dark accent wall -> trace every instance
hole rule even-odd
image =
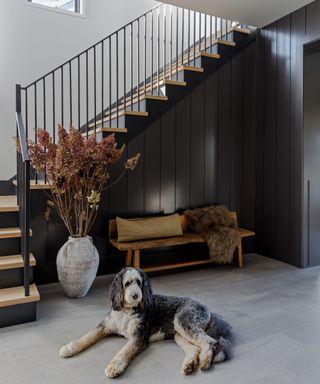
[[[303,146],[304,141],[303,88],[303,68],[304,44],[320,39],[320,1],[318,0],[299,10],[263,28],[257,42],[259,50],[258,60],[256,125],[257,139],[257,166],[256,215],[257,250],[263,254],[302,267],[308,266],[307,245],[307,190],[303,175],[304,171]]]
[[[160,118],[155,121],[127,145],[127,154],[141,153],[141,160],[135,171],[129,174],[110,190],[105,199],[93,231],[93,238],[101,256],[100,273],[111,273],[123,266],[124,258],[113,248],[108,246],[107,229],[108,218],[118,215],[125,217],[145,216],[181,212],[185,209],[215,203],[224,204],[238,213],[239,224],[249,229],[254,229],[255,161],[255,126],[254,104],[255,43],[252,43],[202,82]],[[40,197],[42,192],[33,192],[32,225],[37,237],[33,243],[33,248],[38,264],[35,270],[35,282],[48,282],[56,280],[55,260],[58,249],[65,241],[67,236],[64,227],[43,221],[44,199]],[[194,249],[194,253],[203,253],[207,250],[202,245]],[[113,174],[120,172],[120,163],[114,170]],[[152,257],[157,258],[159,254],[155,253]],[[170,252],[171,258],[176,256]]]

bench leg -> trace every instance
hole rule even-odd
[[[140,250],[134,250],[134,257],[133,264],[134,268],[140,268]]]
[[[242,241],[240,241],[240,242],[237,249],[238,255],[238,264],[239,268],[242,268],[243,266],[243,261],[242,246]]]
[[[128,250],[127,251],[125,262],[126,267],[130,267],[132,264],[132,250],[130,249]]]

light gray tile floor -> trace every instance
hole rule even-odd
[[[218,383],[223,384],[320,384],[320,267],[302,270],[280,262],[253,254],[245,256],[245,266],[242,270],[232,267],[221,267],[164,275],[151,278],[154,291],[161,294],[192,296],[207,304],[210,308],[222,314],[233,326],[236,339],[233,360],[216,366],[208,372],[199,372],[185,378],[179,373],[184,353],[171,341],[153,343],[134,361],[124,375],[116,380],[121,383],[134,384]],[[116,352],[124,343],[124,339],[114,337],[107,339],[80,355],[71,359],[59,359],[58,349],[67,342],[82,335],[85,331],[94,327],[102,320],[107,310],[107,291],[113,276],[98,277],[92,289],[86,298],[74,300],[66,298],[57,284],[39,287],[42,299],[39,305],[37,322],[0,330],[0,384],[97,384],[111,382],[104,374],[104,368]]]

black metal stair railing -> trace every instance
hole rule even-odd
[[[24,124],[21,111],[21,86],[16,84],[16,135],[20,150],[17,153],[17,201],[19,209],[19,223],[21,234],[21,253],[24,263],[24,284],[25,296],[30,296],[30,248],[29,244],[30,240],[30,160],[28,151],[27,138]]]
[[[56,140],[56,127],[58,123],[67,127],[71,125],[82,130],[87,137],[101,127],[111,127],[120,128],[120,118],[126,111],[141,110],[141,104],[147,95],[161,95],[163,85],[166,79],[178,79],[178,73],[184,65],[195,65],[197,56],[203,51],[212,52],[216,49],[214,43],[220,39],[227,39],[234,26],[239,26],[237,22],[166,4],[160,4],[98,42],[25,87],[21,87],[22,114],[27,138],[30,130],[35,136],[35,128],[41,127],[50,131],[54,140]],[[35,183],[45,176],[34,175]]]
[[[29,296],[29,258],[30,204],[29,193],[30,183],[47,183],[46,174],[40,175],[30,169],[27,139],[32,136],[36,142],[36,129],[40,127],[48,130],[55,143],[57,125],[73,126],[81,130],[86,137],[97,132],[99,128],[113,127],[115,131],[121,128],[121,117],[128,111],[141,111],[142,103],[148,96],[163,95],[163,87],[168,79],[177,81],[179,72],[183,70],[183,66],[196,66],[196,61],[202,52],[217,53],[217,41],[228,40],[235,26],[243,27],[237,22],[166,4],[160,4],[132,21],[25,87],[16,84],[16,115],[17,137],[21,150],[17,156],[17,180],[21,235],[21,251],[24,261],[24,276],[25,294]]]

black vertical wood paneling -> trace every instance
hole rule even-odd
[[[160,213],[160,165],[161,161],[160,148],[160,118],[153,123],[145,129],[144,163],[144,168],[145,172],[144,177],[144,211],[146,215],[155,215]]]
[[[190,122],[190,141],[191,145],[190,158],[190,207],[197,207],[204,204],[204,158],[205,154],[204,137],[204,97],[205,93],[204,82],[203,82],[194,89],[191,95]]]
[[[144,153],[143,155],[144,147],[144,132],[142,132],[133,138],[128,144],[128,157],[134,156],[137,152],[141,154],[137,167],[133,171],[128,171],[127,176],[127,190],[128,212],[129,217],[138,217],[144,215]]]
[[[175,141],[175,106],[161,117],[161,137],[160,141],[161,145],[161,181],[160,194],[161,198],[160,203],[160,211],[164,214],[175,213]]]
[[[275,209],[276,253],[283,256],[282,260],[287,261],[290,256],[286,250],[287,246],[290,242],[289,224],[290,220],[290,195],[289,191],[290,187],[289,173],[290,165],[290,31],[290,15],[278,21],[277,26],[277,32],[276,45],[277,49],[276,64],[276,82],[277,86],[276,91],[277,98],[276,103],[276,167],[275,184],[276,202]]]
[[[190,103],[191,99],[190,95],[188,95],[180,101],[176,106],[176,210],[179,211],[186,209],[190,206],[190,155],[190,110],[191,106]]]
[[[255,104],[254,79],[255,71],[255,46],[251,45],[243,54],[244,77],[243,96],[243,132],[242,136],[243,142],[243,161],[242,165],[243,169],[242,186],[243,184],[242,205],[242,215],[240,223],[244,228],[254,229],[255,206],[254,202],[255,198],[255,161],[256,163],[255,134],[256,129],[255,124],[255,114],[254,110]]]
[[[242,182],[244,174],[243,169],[243,158],[244,150],[243,143],[244,139],[243,135],[244,123],[243,119],[244,103],[243,91],[245,81],[244,77],[243,54],[241,53],[234,57],[231,63],[232,67],[231,101],[231,150],[230,154],[231,158],[230,168],[231,166],[230,175],[230,209],[237,211],[238,221],[242,222],[242,188],[243,184]]]
[[[219,93],[218,108],[218,152],[218,202],[229,207],[230,205],[230,170],[231,148],[231,128],[230,124],[231,120],[230,114],[231,110],[231,61],[228,61],[219,71],[219,88],[218,95]]]
[[[303,222],[302,209],[302,193],[303,187],[302,183],[303,136],[303,56],[303,46],[302,42],[305,37],[305,13],[306,9],[302,8],[291,15],[291,43],[290,94],[291,103],[290,114],[290,215],[290,234],[291,242],[290,253],[292,256],[294,264],[300,266],[306,266],[306,263],[301,256],[302,252],[302,230],[301,226]]]
[[[275,219],[276,215],[275,211],[276,201],[276,186],[275,182],[276,166],[276,79],[276,24],[274,24],[265,29],[265,83],[269,85],[264,90],[265,94],[264,115],[265,122],[264,139],[264,167],[263,171],[264,175],[264,208],[263,206],[264,215],[263,219],[264,223],[264,248],[267,254],[271,256],[275,254]]]
[[[209,77],[205,83],[204,107],[205,119],[204,144],[204,196],[204,204],[210,204],[217,201],[217,182],[216,184],[217,176],[217,141],[218,119],[217,107],[218,99],[218,73],[216,72]]]

